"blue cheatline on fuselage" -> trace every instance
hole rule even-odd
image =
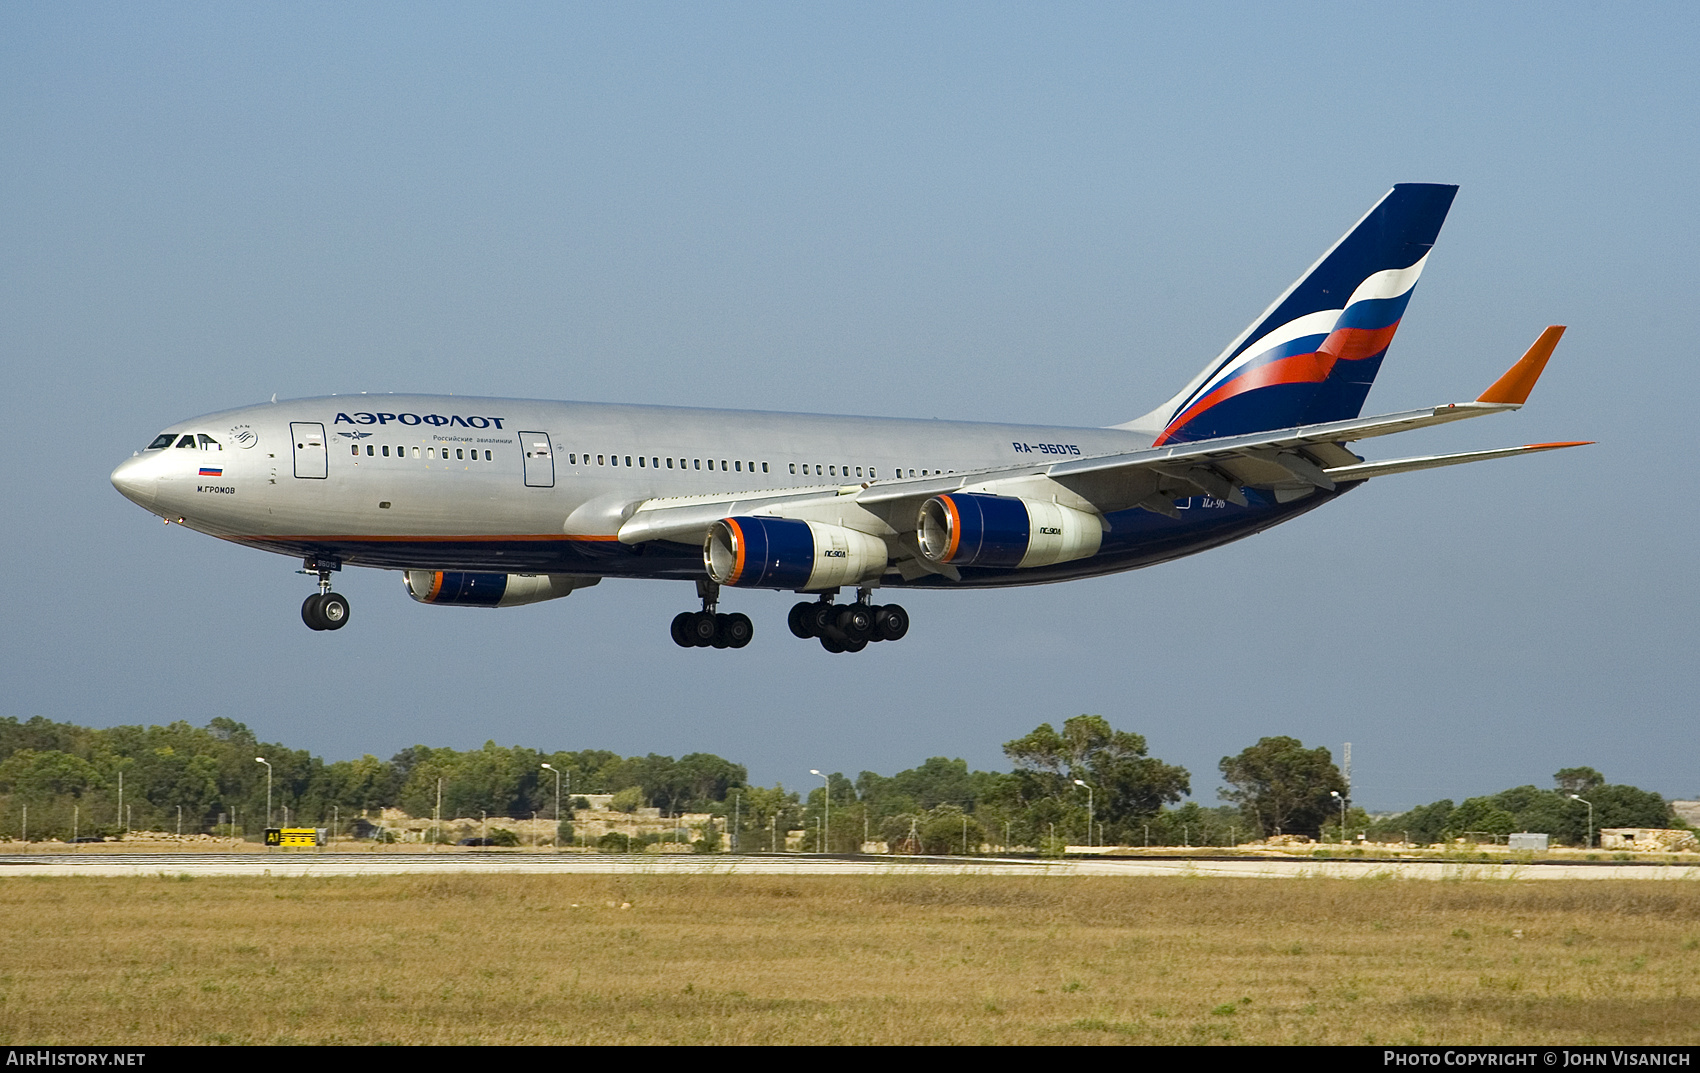
[[[703,577],[703,553],[700,547],[661,541],[632,545],[611,541],[562,537],[507,540],[500,538],[363,539],[359,537],[275,540],[245,538],[239,544],[296,557],[332,559],[351,566],[406,569],[429,563],[434,570],[500,573],[583,574],[633,579],[694,580]],[[930,574],[910,581],[888,574],[879,584],[892,588],[1004,587],[1071,580],[1142,568],[1211,549],[1247,537],[1309,511],[1358,486],[1356,482],[1283,504],[1255,490],[1247,490],[1248,506],[1202,497],[1176,501],[1179,519],[1135,508],[1111,513],[1099,553],[1089,558],[1050,566],[1021,569],[961,567],[959,581]]]

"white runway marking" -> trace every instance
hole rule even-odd
[[[1321,877],[1354,878],[1551,880],[1622,879],[1700,880],[1700,865],[1620,862],[1539,864],[1514,862],[1393,861],[1251,858],[1228,859],[1128,858],[1048,860],[979,858],[732,856],[456,853],[434,854],[333,853],[0,855],[0,877],[15,876],[339,876],[428,874],[890,875],[1101,876]]]

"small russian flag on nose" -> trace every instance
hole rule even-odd
[[[199,476],[209,476],[218,477],[222,476],[222,467],[206,467],[204,466],[199,469]]]

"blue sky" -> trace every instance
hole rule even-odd
[[[1353,751],[1357,800],[1377,810],[1491,792],[1579,763],[1670,796],[1700,796],[1694,737],[1696,606],[1691,418],[1695,394],[1697,15],[1686,5],[1214,5],[1203,11],[1126,5],[24,5],[0,8],[0,408],[12,433],[0,529],[15,557],[0,625],[1,713],[104,725],[227,716],[332,760],[421,743],[717,753],[747,764],[758,782],[809,785],[808,768],[892,772],[941,753],[997,769],[1004,740],[1087,711],[1147,736],[1154,755],[1192,769],[1195,799],[1215,804],[1218,760],[1271,733]],[[693,602],[687,585],[614,581],[559,602],[495,613],[413,605],[394,573],[344,572],[355,618],[336,636],[301,628],[296,564],[160,524],[111,490],[106,474],[166,423],[270,397],[409,391],[1103,425],[1140,415],[1188,379],[1395,181],[1455,182],[1463,187],[1366,409],[1373,413],[1475,397],[1550,322],[1572,327],[1524,412],[1364,445],[1370,458],[1562,439],[1599,440],[1593,448],[1381,480],[1287,526],[1203,557],[1111,578],[1001,593],[914,593],[910,639],[835,658],[784,631],[789,595],[742,593],[728,604],[756,618],[757,641],[742,652],[679,651],[666,621]]]

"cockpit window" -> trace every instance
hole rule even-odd
[[[171,446],[175,438],[175,434],[165,433],[160,435],[148,446],[147,450],[151,450],[167,448]]]
[[[192,448],[196,447],[196,442],[194,434],[184,434],[177,444],[177,448]]]
[[[208,435],[204,434],[198,434],[198,439],[201,450],[222,450],[222,445],[217,441]]]

